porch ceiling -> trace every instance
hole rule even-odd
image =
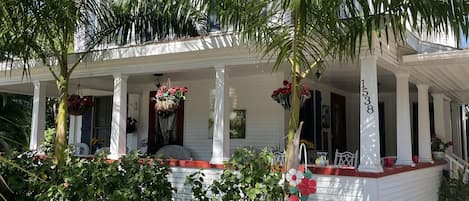
[[[403,57],[403,63],[409,71],[411,75],[411,80],[416,83],[424,83],[429,85],[432,93],[443,93],[450,97],[455,101],[461,103],[469,103],[469,50],[458,50],[456,51],[451,51],[427,54],[408,55]]]
[[[360,68],[358,63],[331,63],[326,64],[325,70],[322,74],[320,79],[312,78],[317,82],[326,84],[338,89],[340,89],[348,92],[357,93],[359,92],[360,80]],[[378,73],[379,92],[390,92],[395,91],[395,78],[393,73],[383,68],[378,65],[377,75]]]
[[[215,71],[213,67],[207,67],[205,68],[182,70],[172,70],[161,71],[155,70],[154,72],[129,74],[128,81],[128,89],[129,93],[139,93],[143,90],[149,87],[154,87],[156,78],[154,75],[155,73],[159,73],[163,75],[159,78],[161,83],[166,83],[169,77],[172,82],[184,82],[198,80],[213,79],[215,76]],[[79,78],[73,78],[70,80],[69,93],[76,93],[79,87],[80,95],[112,95],[113,89],[113,76],[108,75],[106,76],[85,77]],[[238,65],[231,65],[226,67],[230,77],[239,77],[258,74],[269,74],[272,70],[272,64],[261,63],[253,65],[252,64]],[[33,85],[30,80],[24,80],[22,84],[0,85],[0,92],[2,92],[29,95],[33,95]],[[57,91],[55,82],[51,81],[46,81],[46,96],[52,97],[57,96]]]

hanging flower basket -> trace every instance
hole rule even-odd
[[[291,83],[284,79],[283,84],[284,86],[274,90],[271,96],[277,103],[281,104],[284,109],[286,110],[290,110],[292,101],[291,102],[292,94],[292,83]],[[301,100],[301,104],[302,103],[307,99],[311,97],[311,94],[308,88],[304,85],[302,85],[301,96],[300,95]]]
[[[188,88],[186,87],[172,87],[168,88],[168,87],[164,85],[159,88],[155,97],[154,100],[156,100],[155,107],[156,110],[160,113],[172,113],[177,110],[181,101],[185,100],[185,94],[188,90]]]
[[[81,97],[78,95],[70,95],[68,98],[68,111],[70,115],[74,115],[78,116],[82,115],[88,110],[95,105],[95,104],[90,97],[85,97],[87,96]]]

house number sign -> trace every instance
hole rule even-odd
[[[365,86],[365,81],[363,80],[361,80],[361,94],[365,101],[364,103],[365,107],[366,105],[367,113],[371,114],[374,113],[374,107],[372,103],[371,105],[371,96],[370,98],[368,90]]]

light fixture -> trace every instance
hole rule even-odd
[[[160,73],[156,73],[152,75],[157,78],[155,79],[154,83],[155,81],[155,86],[158,88],[162,87],[161,86],[160,77],[164,75]]]

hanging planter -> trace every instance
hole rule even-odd
[[[88,110],[92,107],[93,107],[95,103],[94,103],[90,97],[85,97],[87,96],[81,97],[78,95],[70,95],[68,98],[68,111],[70,115],[74,115],[78,116],[82,115]]]
[[[158,90],[156,95],[154,99],[156,101],[155,106],[156,111],[160,114],[169,113],[174,113],[178,108],[181,101],[185,100],[185,94],[188,90],[187,87],[168,87],[164,85],[158,89]]]
[[[292,83],[291,83],[284,79],[283,84],[284,86],[274,90],[271,96],[277,103],[281,104],[284,109],[286,110],[290,110],[291,106],[292,90]],[[307,99],[311,97],[311,94],[309,90],[306,86],[302,85],[301,96],[300,95],[301,100],[301,104],[302,103]]]

